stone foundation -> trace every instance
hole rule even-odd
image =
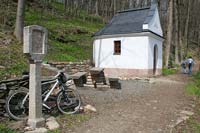
[[[111,68],[105,68],[104,70],[106,77],[146,77],[157,76],[162,74],[162,69],[157,69],[155,76],[153,73],[153,69],[127,69]]]
[[[65,69],[65,72],[71,75],[72,74],[74,74],[78,72],[89,72],[90,68],[91,68],[90,63],[90,61],[88,60],[84,61],[76,62],[49,62],[48,64],[53,67],[56,67],[58,69]]]
[[[157,69],[156,74],[154,75],[153,73],[153,69],[128,69],[110,68],[105,68],[104,71],[106,77],[149,77],[153,76],[161,75],[162,73],[162,69]],[[59,69],[63,69],[67,70],[65,72],[71,75],[76,73],[79,72],[88,72],[89,74],[89,71],[92,67],[89,60],[85,60],[87,61],[75,62],[49,62],[48,64],[53,67],[55,67]]]

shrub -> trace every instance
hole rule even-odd
[[[162,70],[162,74],[166,76],[167,75],[171,75],[177,73],[177,69],[173,69],[163,68]]]
[[[0,124],[0,132],[3,133],[15,133],[17,132],[13,130],[8,128],[3,124]]]
[[[200,96],[200,71],[198,72],[193,76],[193,80],[189,83],[188,84],[186,87],[186,90],[189,94],[198,96],[199,98]]]

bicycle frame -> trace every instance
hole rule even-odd
[[[79,109],[81,105],[81,100],[80,96],[76,90],[76,86],[75,86],[72,78],[68,77],[69,76],[63,73],[64,72],[60,72],[52,79],[46,80],[42,80],[41,83],[42,88],[41,89],[42,94],[41,97],[42,102],[41,105],[44,112],[49,112],[53,111],[56,106],[61,113],[66,114],[72,114],[76,113]],[[29,112],[29,108],[30,96],[29,98],[30,91],[29,93],[25,87],[8,96],[6,103],[6,110],[9,116],[14,119],[17,120],[26,120]],[[27,82],[29,84],[28,79]]]
[[[43,106],[48,109],[50,110],[52,108],[45,104],[45,103],[48,99],[51,94],[54,90],[59,84],[59,80],[56,78],[59,76],[59,72],[54,78],[55,78],[55,80],[43,83],[41,84],[43,85],[47,84],[51,84],[54,83],[53,87],[51,88],[49,92],[45,95],[45,97],[42,102],[43,102],[42,105]],[[20,106],[24,105],[24,104],[27,99],[29,95],[29,93],[28,93],[23,100],[22,105]]]
[[[48,93],[46,95],[43,101],[43,104],[42,105],[46,108],[50,110],[51,108],[47,105],[45,103],[48,99],[51,94],[54,90],[59,84],[59,82],[57,78],[56,80],[44,83],[42,85],[54,83],[52,82],[56,82],[55,83]]]

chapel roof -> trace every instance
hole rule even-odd
[[[136,33],[140,33],[148,30],[144,30],[143,27],[144,24],[148,24],[152,19],[154,15],[157,6],[154,2],[151,6],[143,8],[131,9],[118,12],[104,28],[94,34],[94,36],[108,35],[125,34]]]

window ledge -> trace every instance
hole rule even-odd
[[[121,55],[121,53],[115,53],[112,55]]]

